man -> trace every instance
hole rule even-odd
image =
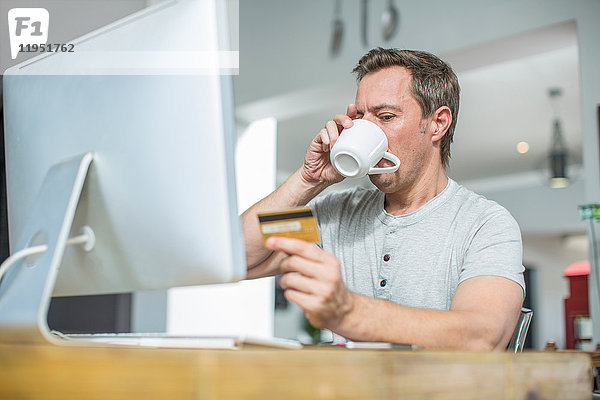
[[[349,105],[346,114],[339,114],[329,121],[309,145],[303,165],[276,190],[243,214],[249,278],[284,273],[280,281],[287,299],[299,305],[313,326],[328,329],[345,338],[357,341],[377,341],[414,344],[429,348],[486,350],[502,350],[506,348],[517,321],[524,294],[521,240],[518,225],[504,208],[460,186],[445,175],[458,112],[460,88],[455,74],[447,64],[433,55],[425,52],[378,48],[366,53],[354,70],[359,81],[355,102]],[[351,127],[355,118],[366,119],[380,126],[388,138],[390,152],[399,157],[401,164],[397,172],[369,176],[377,190],[357,189],[318,198],[312,203],[318,218],[323,248],[295,239],[271,237],[263,248],[256,213],[307,204],[325,188],[342,180],[329,161],[329,152],[343,128]],[[388,160],[381,160],[377,166],[389,166]]]

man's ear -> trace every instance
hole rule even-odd
[[[446,106],[441,106],[432,114],[431,122],[433,130],[432,135],[432,142],[436,142],[442,139],[448,130],[452,122],[452,114],[450,108]]]

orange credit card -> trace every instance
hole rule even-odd
[[[310,242],[319,242],[320,240],[317,223],[314,212],[311,207],[307,206],[269,212],[258,213],[258,217],[262,236],[264,243],[270,236],[276,236],[296,238]]]

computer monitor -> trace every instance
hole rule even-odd
[[[50,296],[114,293],[236,281],[245,278],[246,269],[240,221],[237,212],[233,161],[235,129],[231,71],[237,67],[228,48],[225,1],[219,0],[170,0],[137,13],[74,41],[74,53],[43,54],[7,70],[4,76],[5,141],[10,242],[12,252],[33,245],[47,244],[48,250],[41,255],[27,258],[10,268],[0,285],[0,340],[28,341],[51,340],[45,320]],[[76,236],[85,225],[92,228],[96,240],[92,251],[64,244],[67,237]]]

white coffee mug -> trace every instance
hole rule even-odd
[[[346,177],[360,177],[370,174],[378,174],[394,172],[398,170],[400,163],[399,159],[394,155],[386,151],[388,146],[387,137],[381,128],[374,123],[367,120],[359,119],[353,121],[353,127],[342,130],[339,137],[330,152],[330,160],[335,169],[342,175]],[[379,168],[373,167],[383,158],[384,158],[394,163],[394,166]]]

